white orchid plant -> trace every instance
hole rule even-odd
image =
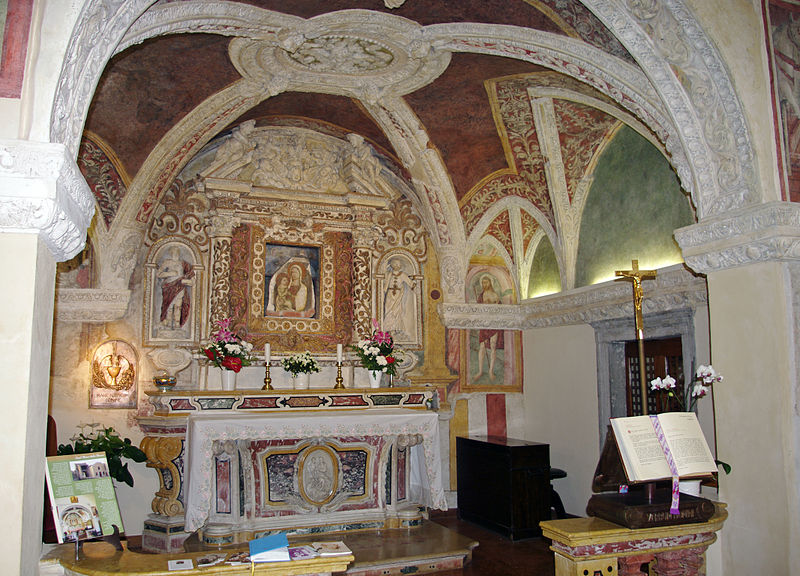
[[[707,395],[711,390],[712,384],[723,381],[723,376],[717,373],[713,366],[700,365],[695,372],[695,379],[687,385],[684,385],[682,390],[677,390],[677,381],[667,374],[663,379],[659,377],[650,382],[651,391],[659,392],[662,397],[662,407],[666,409],[669,405],[672,398],[676,401],[682,411],[696,411],[697,401]]]
[[[700,365],[696,370],[694,380],[683,386],[683,390],[679,390],[675,379],[667,374],[664,378],[656,378],[650,382],[651,391],[656,392],[660,398],[662,411],[668,410],[674,399],[681,411],[696,412],[698,400],[706,396],[711,392],[713,384],[723,381],[723,376],[716,371],[712,365]],[[716,460],[717,464],[722,467],[726,473],[730,473],[731,467],[728,463]]]

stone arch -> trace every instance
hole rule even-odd
[[[682,0],[654,0],[646,5],[634,4],[624,8],[610,0],[580,0],[622,41],[645,73],[579,41],[510,26],[472,25],[433,25],[424,28],[425,39],[436,43],[436,50],[485,52],[534,61],[599,87],[633,111],[664,140],[683,185],[692,196],[700,218],[722,213],[759,201],[755,188],[755,164],[741,105],[718,52]],[[105,64],[125,40],[126,34],[155,2],[151,0],[128,0],[109,5],[105,0],[87,0],[68,44],[52,107],[50,140],[63,143],[75,158],[89,105]],[[647,34],[652,29],[667,30],[679,40],[681,51]],[[188,30],[199,17],[176,7],[171,14]],[[274,31],[262,22],[256,30],[262,36],[274,34],[287,17],[270,13],[276,17]],[[428,204],[443,206],[438,186],[425,186]],[[145,20],[152,35],[163,34],[169,25]],[[220,8],[220,14],[235,17],[238,12],[221,3],[208,5]],[[213,31],[221,21],[203,19],[203,31]],[[672,69],[679,69],[689,79],[684,87]],[[461,222],[447,223],[456,231]],[[442,251],[451,256],[454,250],[446,248]],[[443,286],[448,294],[455,292]]]

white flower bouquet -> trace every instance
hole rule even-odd
[[[293,377],[300,373],[316,373],[320,372],[320,368],[317,362],[308,351],[307,351],[281,359],[281,365],[286,371],[291,373]]]

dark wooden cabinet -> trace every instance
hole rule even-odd
[[[506,438],[479,436],[457,437],[457,478],[458,518],[473,522],[504,535],[512,540],[541,536],[540,521],[551,519],[549,444]]]

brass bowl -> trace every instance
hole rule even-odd
[[[153,381],[154,385],[162,391],[166,391],[172,389],[176,385],[177,379],[173,376],[160,375],[153,377]]]

